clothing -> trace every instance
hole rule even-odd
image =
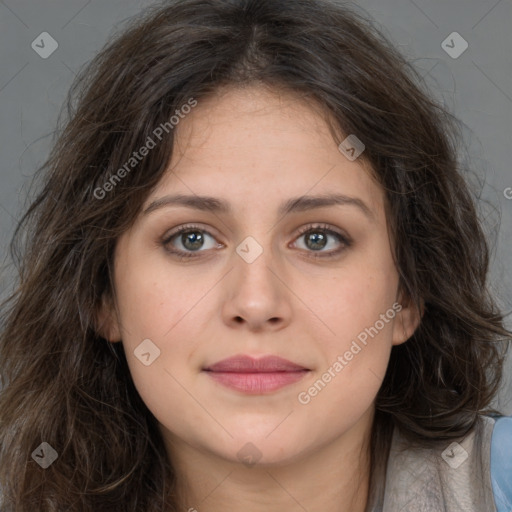
[[[481,416],[470,433],[463,438],[450,442],[435,441],[430,448],[412,448],[396,429],[393,435],[387,468],[387,474],[383,502],[372,509],[372,512],[512,512],[512,417],[501,417]]]
[[[494,495],[498,512],[512,512],[512,417],[501,417],[496,422],[493,432],[491,448],[491,478],[493,486]]]

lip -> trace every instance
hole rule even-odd
[[[255,358],[245,355],[236,355],[220,361],[205,368],[205,371],[222,372],[251,373],[291,372],[292,371],[307,370],[307,368],[283,358],[276,356],[264,356],[259,358]]]
[[[277,356],[265,356],[257,359],[246,355],[236,355],[213,364],[203,369],[207,375],[224,386],[249,394],[262,394],[275,391],[302,379],[310,370],[300,365]]]

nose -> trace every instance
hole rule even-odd
[[[292,315],[291,292],[283,267],[277,264],[276,260],[272,260],[271,250],[265,250],[258,258],[250,263],[246,261],[236,253],[233,256],[234,269],[226,277],[225,294],[223,298],[223,304],[222,313],[224,322],[232,328],[245,329],[252,332],[265,331],[277,331],[282,329],[290,323]]]

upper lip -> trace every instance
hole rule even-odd
[[[222,360],[204,368],[205,371],[243,373],[259,373],[282,372],[290,372],[294,371],[307,370],[307,368],[280,357],[271,355],[258,358],[257,359],[246,355],[236,355]]]

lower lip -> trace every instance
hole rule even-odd
[[[205,372],[213,379],[227,387],[250,394],[260,394],[277,390],[300,380],[310,371],[307,370],[300,371],[263,373],[265,372],[253,373],[217,372],[209,371]]]

